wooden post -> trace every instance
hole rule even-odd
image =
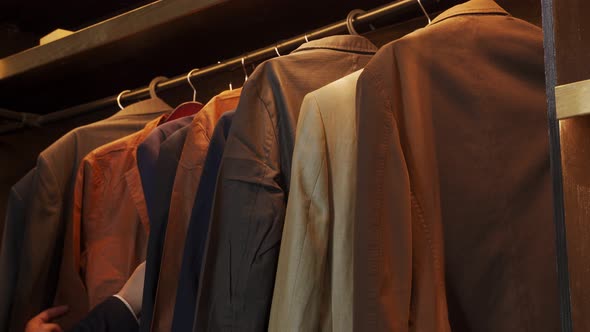
[[[587,16],[590,12],[590,3],[586,0],[542,0],[543,8],[543,24],[545,43],[546,78],[548,101],[549,129],[551,148],[551,163],[553,178],[557,253],[557,265],[559,280],[562,332],[579,331],[590,331],[590,321],[585,317],[590,310],[590,262],[588,258],[590,254],[590,115],[584,115],[558,121],[557,114],[561,112],[556,106],[556,96],[562,113],[576,112],[576,107],[583,106],[578,99],[571,96],[584,95],[571,90],[571,86],[564,90],[563,85],[590,80],[590,21]],[[584,84],[574,85],[584,87]],[[590,99],[584,102],[590,104]]]

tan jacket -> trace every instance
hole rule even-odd
[[[242,88],[225,91],[211,99],[195,116],[191,124],[192,129],[188,132],[178,165],[174,182],[170,205],[169,215],[163,250],[152,323],[152,331],[170,331],[171,327],[178,283],[186,234],[190,217],[211,137],[217,122],[224,113],[234,110],[238,104]]]
[[[357,146],[355,101],[357,80],[362,71],[358,71],[309,94],[304,98],[298,121],[291,173],[290,190],[280,251],[270,318],[269,331],[352,331],[353,271],[353,245],[354,203],[357,192],[354,177],[356,173]]]
[[[358,81],[357,110],[359,121],[356,219],[354,237],[354,326],[356,331],[449,331],[449,321],[453,331],[558,331],[559,327],[549,164],[542,34],[538,27],[512,17],[491,0],[473,0],[442,13],[429,25],[383,47],[366,67]]]

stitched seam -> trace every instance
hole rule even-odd
[[[384,126],[383,139],[379,145],[378,150],[378,156],[376,164],[375,178],[383,178],[385,170],[385,164],[387,143],[394,132],[390,121],[385,121]],[[382,96],[386,116],[394,118],[392,110],[391,102],[384,90],[384,83],[382,79],[373,74],[369,71],[365,71],[369,82],[373,81],[377,93]],[[384,189],[384,185],[383,181],[378,181],[376,189],[376,200],[375,209],[377,212],[375,229],[377,230],[377,234],[383,234],[382,227],[384,217],[381,212],[384,204],[383,193]],[[380,266],[377,262],[381,261],[382,257],[381,253],[382,249],[380,241],[376,241],[375,246],[374,253],[371,253],[371,248],[369,243],[369,255],[368,260],[374,262],[374,266],[370,265],[368,273],[373,273],[378,279]],[[377,310],[363,310],[367,315],[368,328],[377,329],[378,327]],[[377,300],[378,296],[377,292],[372,292],[372,287],[369,291],[369,295]]]
[[[205,138],[207,142],[210,142],[210,136],[208,132],[200,122],[196,124],[201,128],[201,129],[203,132]]]
[[[482,15],[497,15],[510,16],[509,13],[498,8],[489,7],[491,8],[466,9],[445,17],[441,17],[440,19],[434,19],[431,25],[439,23],[448,19],[454,18],[459,16],[479,14]]]
[[[228,92],[227,91],[223,92],[215,97],[216,98],[223,101],[228,100],[239,98],[239,97],[241,93],[241,89],[243,89],[243,87],[238,88],[234,89],[234,91],[240,91],[240,93]]]
[[[264,106],[265,112],[266,110],[267,115],[271,121],[272,124],[271,128],[276,142],[278,142],[278,136],[275,122],[273,124],[272,117],[270,113],[269,107],[262,97],[261,96],[260,92],[259,87],[258,85],[255,85],[256,89],[257,97],[259,100]],[[267,160],[268,162],[269,156],[270,148],[267,144],[265,147],[266,159],[265,163]],[[264,164],[268,167],[268,165]]]
[[[57,181],[57,178],[53,169],[53,166],[49,166],[51,165],[47,159],[41,155],[39,157],[41,160],[42,158],[47,167],[45,167],[49,172],[52,178],[53,178],[53,182],[57,184],[58,189],[59,193],[59,197],[63,197],[63,191],[60,185],[59,181]],[[76,170],[75,170],[76,172],[78,171]]]
[[[433,260],[435,266],[436,272],[442,271],[441,270],[440,260],[434,248],[433,241],[432,232],[430,228],[425,221],[424,212],[417,196],[413,190],[411,192],[411,198],[412,204],[416,210],[417,214],[418,220],[427,240],[431,256]],[[435,278],[440,287],[440,284],[438,283],[439,279]]]
[[[307,51],[314,50],[323,50],[334,51],[350,53],[365,54],[374,54],[378,51],[375,49],[360,49],[352,47],[331,47],[321,46],[319,47],[307,47],[303,49],[298,50],[297,52]]]
[[[198,167],[198,165],[196,165],[191,162],[186,161],[187,158],[183,158],[184,154],[188,150],[187,145],[193,143],[188,143],[195,140],[194,138],[198,136],[202,131],[202,136],[209,142],[210,142],[203,127],[199,123],[195,123],[192,129],[194,130],[189,131],[185,140],[184,144],[177,161],[177,167],[180,166],[186,170],[192,170]],[[194,153],[194,150],[190,149],[192,150],[187,153]]]

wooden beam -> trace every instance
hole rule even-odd
[[[557,119],[561,120],[567,118],[586,115],[590,115],[590,80],[584,80],[586,81],[576,82],[555,87]]]
[[[314,1],[306,0],[171,0],[156,2],[87,28],[64,38],[0,60],[0,106],[17,111],[45,114],[103,98],[127,89],[133,89],[145,85],[155,76],[173,77],[195,68],[201,68],[292,37],[343,19],[350,10],[357,8],[368,10],[390,2],[391,0],[333,0]],[[399,17],[400,21],[413,17],[415,13],[411,13],[405,17]]]
[[[71,35],[48,44],[35,47],[0,60],[0,80],[5,80],[38,68],[51,65],[60,62],[66,62],[70,58],[86,52],[91,52],[96,49],[114,43],[135,38],[140,34],[159,26],[173,22],[181,18],[193,15],[215,5],[219,5],[228,0],[177,0],[175,1],[157,1],[76,32]]]

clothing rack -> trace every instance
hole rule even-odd
[[[360,13],[356,15],[349,15],[349,18],[315,30],[245,54],[201,69],[192,71],[190,75],[184,74],[156,84],[155,90],[167,90],[187,83],[187,78],[192,79],[209,75],[223,71],[232,71],[242,66],[271,58],[280,53],[286,54],[305,42],[309,40],[318,39],[351,31],[347,25],[360,24],[368,24],[387,16],[406,13],[412,10],[421,9],[425,15],[426,11],[419,0],[401,0],[364,12],[355,10],[350,13]],[[19,112],[18,116],[11,111],[5,112],[0,109],[0,117],[13,120],[19,119],[22,121],[15,123],[10,123],[0,126],[0,134],[28,126],[37,126],[67,118],[110,106],[120,101],[133,102],[149,97],[149,87],[143,87],[123,94],[107,97],[97,100],[45,115]]]

